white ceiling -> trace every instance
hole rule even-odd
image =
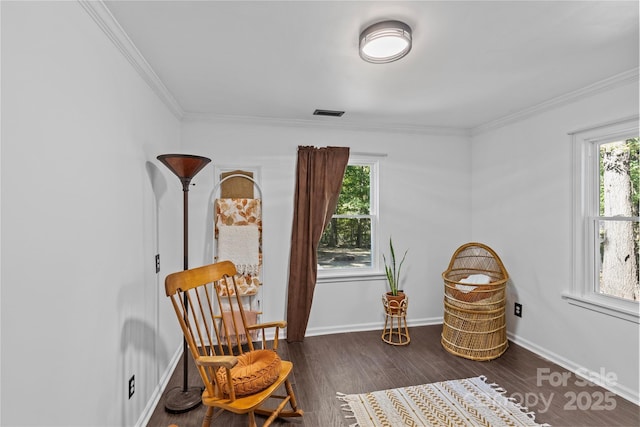
[[[639,55],[639,7],[636,1],[341,1],[105,1],[106,5],[186,116],[233,116],[287,120],[311,120],[424,128],[435,127],[473,129],[622,74],[637,78]],[[358,56],[358,37],[361,30],[372,23],[388,19],[404,20],[413,30],[413,48],[407,57],[390,64],[368,64]],[[315,108],[347,111],[342,118],[313,117]]]

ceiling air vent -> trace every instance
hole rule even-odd
[[[317,109],[316,109],[313,114],[313,115],[320,116],[341,117],[344,113],[344,111],[329,110]]]

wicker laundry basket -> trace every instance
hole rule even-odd
[[[505,352],[508,346],[505,315],[506,289],[508,274],[502,262],[496,253],[486,245],[472,242],[461,246],[453,255],[446,271],[441,274],[444,280],[444,317],[441,341],[444,348],[451,353],[472,360],[490,360],[498,357]],[[463,282],[472,275],[481,275],[489,283],[483,284],[472,284]]]

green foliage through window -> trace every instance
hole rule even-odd
[[[371,251],[372,245],[371,188],[372,170],[370,165],[358,164],[349,164],[346,169],[340,194],[335,212],[320,241],[318,252],[318,262],[321,268],[329,269],[342,268],[369,268],[373,265]]]

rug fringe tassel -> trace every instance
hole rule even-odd
[[[336,398],[341,401],[346,402],[348,403],[346,403],[341,404],[342,411],[347,412],[352,414],[350,415],[344,415],[345,420],[346,419],[356,419],[356,417],[353,410],[348,402],[346,394],[340,392],[336,392]],[[354,423],[356,424],[352,424],[348,427],[359,427],[358,423]]]
[[[487,384],[496,392],[504,396],[506,400],[511,402],[521,411],[528,417],[535,422],[535,412],[529,410],[529,408],[524,406],[513,397],[507,397],[506,395],[507,391],[498,384],[496,383],[487,383],[487,377],[481,374],[478,378]],[[540,427],[551,427],[551,425],[545,423],[540,425]]]
[[[494,391],[502,395],[506,394],[508,392],[498,384],[496,383],[491,383],[489,384],[488,384]]]
[[[498,393],[503,394],[505,394],[507,391],[498,384],[496,383],[489,383],[487,382],[488,378],[484,375],[480,375],[478,378],[484,382],[488,385]]]
[[[513,403],[514,401],[515,406],[534,422],[535,420],[535,413],[534,411],[530,411],[529,408],[523,405],[518,402],[513,398],[509,398]]]

